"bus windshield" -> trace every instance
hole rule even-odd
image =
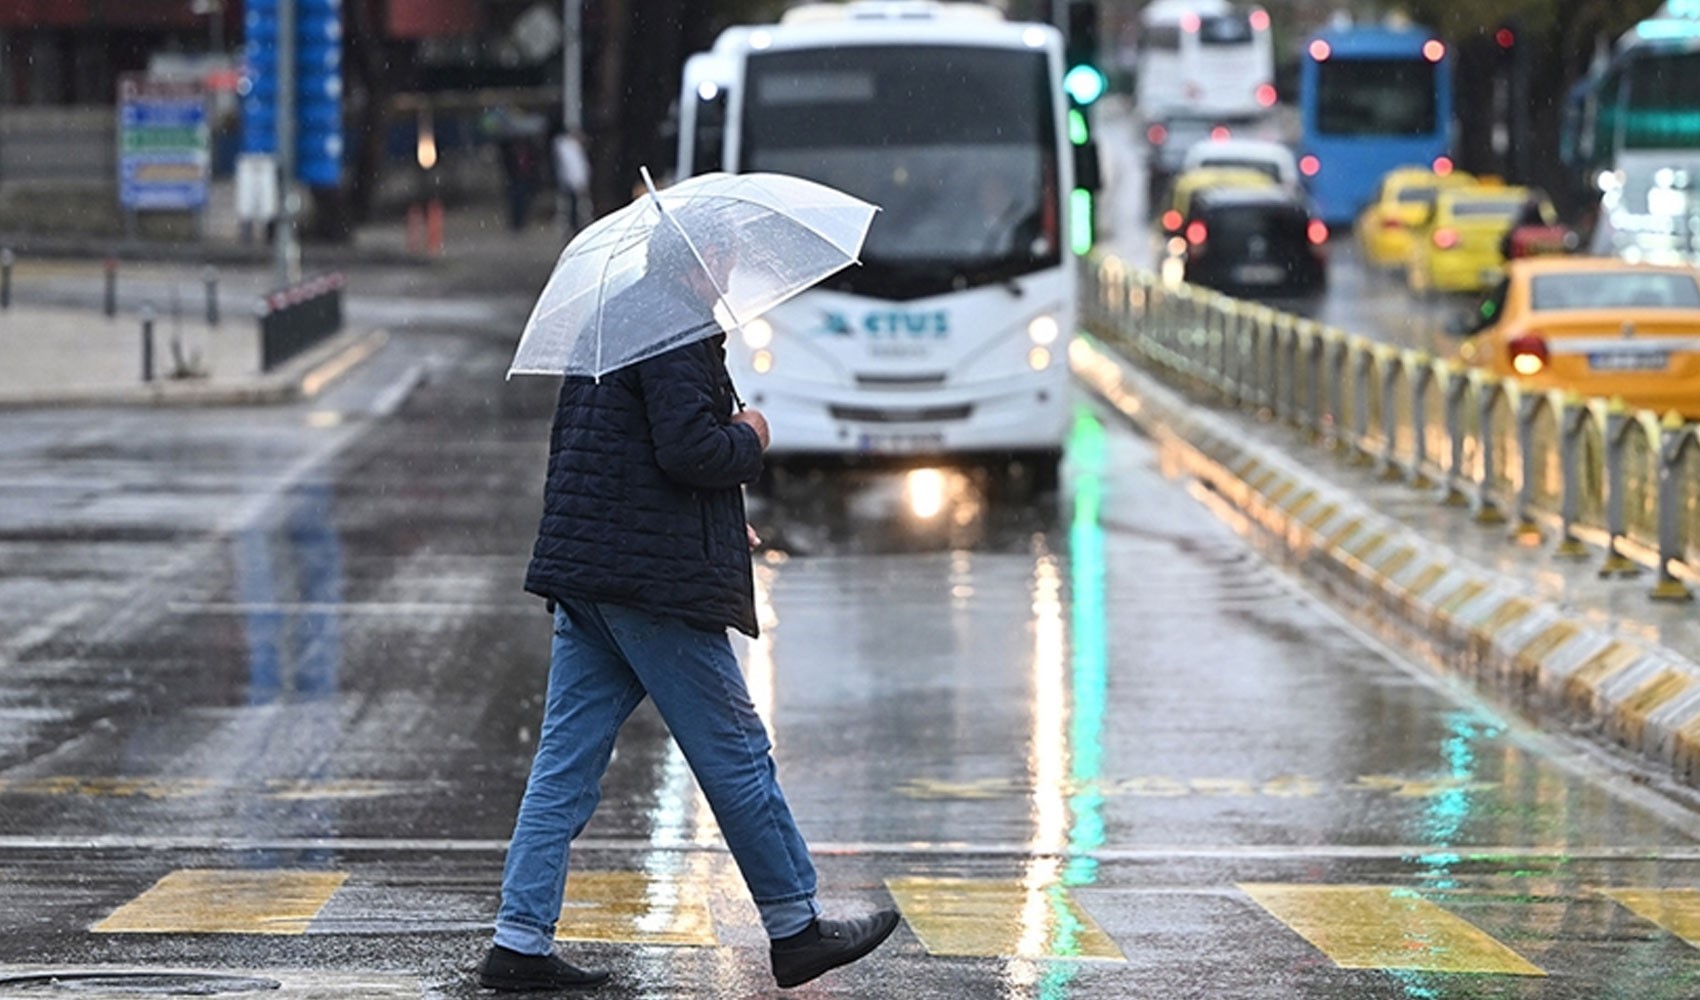
[[[1207,46],[1249,46],[1254,40],[1253,29],[1249,18],[1245,13],[1205,17],[1201,19],[1198,34],[1201,44]]]
[[[1004,280],[1061,262],[1057,201],[1057,135],[1045,53],[1032,51],[921,45],[773,51],[748,59],[739,169],[788,173],[837,187],[880,206],[862,253],[862,267],[845,269],[827,283],[830,287],[892,297],[913,297]]]
[[[1623,143],[1629,148],[1700,148],[1700,51],[1649,51],[1636,54],[1628,66],[1626,102],[1630,111]]]
[[[1317,64],[1317,133],[1327,136],[1432,136],[1437,130],[1436,65],[1423,59],[1343,59],[1338,57]]]

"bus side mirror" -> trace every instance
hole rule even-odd
[[[1074,164],[1075,186],[1096,193],[1101,188],[1101,177],[1099,155],[1096,143],[1090,140],[1082,144],[1073,146],[1074,154]]]

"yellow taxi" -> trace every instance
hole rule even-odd
[[[1189,215],[1193,197],[1202,190],[1220,188],[1273,188],[1279,186],[1273,178],[1261,170],[1243,167],[1221,168],[1204,167],[1187,171],[1178,176],[1173,183],[1162,210],[1157,217],[1158,225],[1164,237],[1174,237],[1181,234]]]
[[[1459,171],[1441,175],[1426,167],[1404,167],[1395,169],[1384,176],[1376,196],[1357,218],[1354,226],[1357,239],[1367,262],[1378,267],[1403,266],[1409,254],[1412,228],[1427,218],[1439,189],[1472,186],[1477,181],[1472,175]]]
[[[1673,409],[1689,419],[1700,418],[1700,268],[1633,264],[1613,258],[1541,257],[1508,261],[1504,280],[1476,311],[1474,326],[1455,330],[1465,337],[1457,352],[1459,359],[1534,388],[1573,390],[1585,396],[1621,396],[1630,406],[1662,412]]]
[[[1503,277],[1505,237],[1525,215],[1537,214],[1542,225],[1556,224],[1557,212],[1545,196],[1521,186],[1473,186],[1440,189],[1426,219],[1412,228],[1406,264],[1406,282],[1413,293],[1482,291],[1494,286]]]

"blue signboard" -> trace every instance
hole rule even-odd
[[[291,0],[295,7],[295,150],[296,178],[313,186],[333,187],[340,184],[344,145],[342,115],[342,0]],[[245,6],[246,66],[239,90],[242,101],[243,125],[242,152],[273,154],[277,152],[278,0],[248,0]]]
[[[210,138],[205,94],[199,82],[159,80],[136,74],[125,74],[119,78],[118,182],[120,204],[126,211],[199,210],[206,205],[210,167]]]

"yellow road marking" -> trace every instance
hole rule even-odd
[[[570,872],[556,939],[563,940],[712,947],[718,944],[704,884],[699,879],[687,880],[638,872]]]
[[[1394,887],[1240,884],[1239,889],[1343,968],[1396,969],[1442,972],[1544,976],[1545,972],[1478,928],[1408,890]]]
[[[301,935],[348,876],[338,872],[210,870],[185,869],[172,872],[90,929],[95,933],[173,933]]]
[[[905,919],[930,954],[954,956],[1126,961],[1120,949],[1059,883],[1032,889],[1017,881],[914,877],[888,879],[887,886]]]
[[[1616,889],[1607,891],[1605,895],[1644,919],[1655,924],[1694,947],[1700,948],[1700,889]]]

